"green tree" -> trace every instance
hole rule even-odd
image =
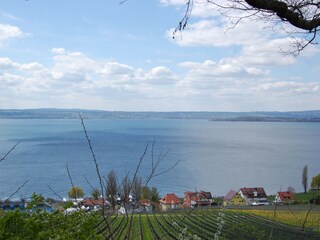
[[[312,178],[311,187],[312,189],[316,189],[319,190],[320,188],[320,172],[319,174],[315,176]]]
[[[96,188],[91,191],[91,195],[96,201],[101,195],[101,191],[97,188]]]
[[[27,206],[27,208],[30,208],[38,206],[41,204],[43,204],[45,200],[44,196],[42,194],[38,194],[34,192],[31,197],[31,201],[30,202]]]
[[[304,189],[304,193],[306,194],[308,185],[308,167],[306,164],[303,169],[302,176],[302,184]]]
[[[147,199],[153,202],[159,202],[160,196],[159,198],[159,193],[156,187],[153,187],[151,188],[147,186],[146,185],[143,189],[142,195],[141,198],[143,199]]]
[[[83,189],[79,187],[75,186],[71,187],[71,188],[68,193],[69,198],[73,198],[75,199],[84,197],[85,194],[84,193]]]

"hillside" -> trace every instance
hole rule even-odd
[[[88,119],[203,119],[213,121],[243,121],[266,122],[320,122],[320,110],[308,111],[284,112],[139,112],[117,111],[88,110],[80,109],[6,109],[0,109],[0,119],[75,119],[79,118],[79,114]]]

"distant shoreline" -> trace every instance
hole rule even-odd
[[[236,118],[216,118],[208,120],[210,121],[219,121],[238,122],[320,122],[320,118],[297,118],[291,117],[293,118],[287,117],[264,117],[238,117]]]
[[[79,114],[86,119],[160,119],[199,119],[211,121],[247,122],[320,122],[320,110],[302,111],[280,112],[264,112],[260,111],[254,112],[207,112],[203,111],[195,112],[154,112],[150,111],[140,112],[116,111],[88,110],[80,109],[0,109],[0,119],[79,119]]]

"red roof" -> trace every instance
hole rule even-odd
[[[294,199],[294,193],[292,192],[286,191],[288,192],[278,192],[279,198],[280,196],[281,201],[289,201],[287,200],[293,201]]]
[[[167,194],[161,199],[160,200],[161,203],[166,204],[180,204],[181,202],[177,196],[173,193],[169,194]]]
[[[211,204],[210,199],[208,199],[208,193],[210,192],[203,192],[205,191],[197,192],[191,192],[187,191],[189,192],[185,192],[185,201],[187,200],[196,202],[196,204],[201,205],[206,205]],[[210,194],[211,196],[211,193]]]
[[[151,204],[150,200],[144,199],[142,200],[139,201],[139,202],[141,206],[149,206]]]
[[[262,187],[248,188],[244,187],[246,188],[241,188],[240,190],[243,194],[244,195],[249,198],[256,198],[254,197],[261,198],[266,198],[267,196],[263,188]]]
[[[83,206],[84,205],[91,206],[98,206],[98,205],[102,206],[104,203],[106,206],[105,200],[102,198],[100,198],[96,200],[92,198],[89,198],[82,201]]]

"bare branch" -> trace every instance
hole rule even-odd
[[[63,197],[62,197],[52,188],[48,185],[47,184],[48,187],[54,194],[55,195],[60,199],[63,200]]]
[[[285,52],[296,56],[307,47],[312,44],[316,44],[316,38],[320,29],[320,1],[300,0],[302,1],[280,0],[226,0],[224,1],[208,0],[206,2],[216,7],[220,14],[228,18],[233,25],[231,29],[238,25],[238,23],[244,19],[254,19],[260,21],[272,21],[276,20],[276,22],[290,25],[298,29],[303,30],[305,34],[304,39],[294,37],[293,46],[295,50]],[[185,30],[192,14],[192,9],[197,2],[193,0],[188,0],[186,3],[187,6],[185,10],[184,15],[173,33],[173,39],[175,37],[176,32]],[[240,14],[230,17],[230,11],[241,12],[245,14]],[[300,32],[297,31],[287,34],[291,36],[299,36]]]
[[[14,145],[0,160],[0,163],[5,160],[7,156],[11,153],[20,142],[20,141]]]
[[[103,186],[102,179],[99,168],[95,154],[92,146],[91,141],[89,137],[85,126],[84,121],[80,113],[79,116],[81,120],[81,122],[85,135],[92,157],[94,163],[96,168],[96,171],[98,178],[100,186],[100,188],[102,196],[104,196],[104,191]]]
[[[68,178],[69,178],[72,188],[74,187],[74,184],[69,170],[68,165],[67,163],[66,165],[66,169],[68,174]]]
[[[19,192],[29,181],[30,180],[26,180],[19,188],[8,197],[5,201],[9,200],[9,199]]]

